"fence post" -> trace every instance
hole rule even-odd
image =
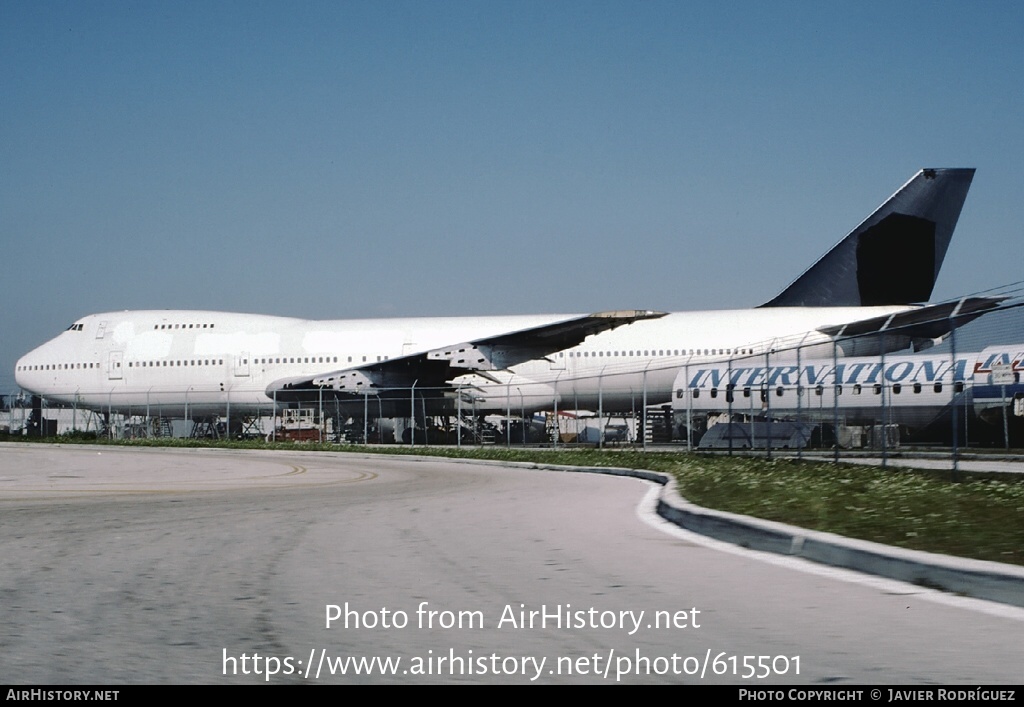
[[[647,366],[645,366],[642,379],[643,383],[641,416],[642,424],[641,428],[642,432],[642,448],[645,452],[647,448],[647,420],[646,416],[647,400]]]
[[[690,386],[689,367],[689,358],[687,363],[684,367],[684,377],[685,393],[687,404],[687,451],[692,453],[692,390]]]
[[[839,423],[838,399],[841,382],[838,378],[838,370],[837,339],[833,337],[833,427],[834,447],[833,462],[837,464],[840,458],[839,441],[839,437],[838,433]]]
[[[410,446],[411,448],[415,446],[415,387],[418,382],[418,378],[412,385],[410,391],[411,391],[410,410]]]
[[[769,382],[770,360],[770,349],[766,349],[765,356],[765,377],[764,388],[765,394],[766,444],[766,459],[771,459],[772,430],[771,429],[771,392]]]
[[[732,357],[730,356],[727,362],[727,376],[725,390],[727,405],[728,423],[727,421],[728,437],[728,454],[731,458],[733,454],[733,446],[732,423],[733,410],[732,379]]]
[[[882,463],[881,465],[884,470],[887,466],[887,459],[888,453],[887,446],[887,417],[886,394],[885,347],[885,335],[883,330],[880,339],[880,350],[881,366],[880,370],[881,382],[881,391],[880,389],[882,409],[881,411],[882,425]]]
[[[554,387],[553,401],[554,421],[555,428],[552,443],[553,449],[557,449],[558,445],[560,431],[558,413],[558,376],[556,376]]]
[[[956,401],[956,333],[955,320],[951,315],[950,322],[951,372],[950,378],[951,400],[952,438],[952,482],[959,482],[958,458],[959,454],[958,446],[959,426],[958,413]]]
[[[801,353],[803,345],[803,340],[797,346],[796,355],[797,377],[796,387],[797,405],[797,412],[796,417],[798,430],[800,428],[801,420],[803,389],[801,381],[803,373],[801,366]],[[797,445],[797,452],[798,459],[802,459],[802,453],[803,445]],[[809,437],[806,442],[811,442]],[[835,348],[835,339],[833,343]]]

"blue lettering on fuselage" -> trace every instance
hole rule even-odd
[[[772,369],[768,379],[768,386],[782,385],[787,386],[795,384],[790,379],[790,375],[796,374],[799,379],[799,369],[795,366],[785,366]]]
[[[870,372],[864,382],[870,384],[878,382],[878,377],[881,372],[883,368],[883,364],[879,363],[871,365]]]
[[[924,360],[918,367],[912,380],[919,383],[922,373],[926,382],[933,382],[942,378],[948,367],[948,361],[942,360],[938,361],[937,367],[932,360]],[[944,365],[947,365],[947,368],[943,369]]]
[[[845,383],[852,384],[859,382],[858,377],[862,371],[871,364],[864,362],[859,362],[850,365],[850,373],[849,378],[845,380]],[[843,380],[842,375],[840,375],[840,380]]]
[[[885,379],[891,382],[900,382],[908,376],[914,367],[912,361],[900,361],[888,367],[885,372]]]
[[[761,367],[745,367],[730,369],[726,365],[699,369],[690,377],[689,388],[717,388],[727,382],[734,387],[784,386],[791,387],[802,383],[809,386],[828,384],[875,384],[885,381],[891,383],[907,381],[930,383],[950,378],[951,372],[953,381],[965,381],[968,359],[959,357],[953,364],[946,358],[912,360],[896,360],[890,363],[862,361],[840,363],[834,367],[827,363],[813,363],[800,367],[789,365],[765,368]],[[989,356],[984,365],[988,366],[1009,359],[1005,353]]]
[[[748,369],[752,372],[745,382],[745,385],[750,387],[759,386],[765,381],[765,369],[761,368]]]
[[[732,369],[729,382],[733,387],[739,385],[739,380],[742,375],[746,372],[753,369],[747,368],[735,368],[737,369]]]
[[[975,371],[978,372],[991,372],[993,365],[1002,364],[1011,364],[1010,355],[1004,352],[989,355],[987,359],[980,366],[976,366]]]

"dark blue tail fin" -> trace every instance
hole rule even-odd
[[[794,306],[855,306],[894,305],[926,302],[930,297],[975,171],[968,168],[922,169],[870,216],[777,296],[762,306],[771,307]]]

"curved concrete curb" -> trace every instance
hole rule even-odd
[[[1024,607],[1024,567],[900,548],[731,513],[706,509],[688,502],[677,493],[674,480],[670,480],[662,492],[658,505],[658,514],[685,529],[752,549],[799,557],[823,564],[850,569],[967,596]]]
[[[458,459],[467,462],[501,466],[634,477],[657,483],[663,486],[656,510],[661,517],[687,530],[754,550],[794,556],[827,565],[850,569],[961,595],[1024,607],[1024,567],[905,549],[732,513],[704,508],[689,502],[679,494],[675,480],[666,474],[647,470],[604,467],[581,467],[525,462]],[[442,458],[424,456],[417,459],[437,460]]]

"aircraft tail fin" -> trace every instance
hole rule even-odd
[[[975,171],[971,168],[922,169],[856,228],[777,296],[762,306],[769,307],[796,306],[853,306],[896,305],[926,302],[930,297]]]

